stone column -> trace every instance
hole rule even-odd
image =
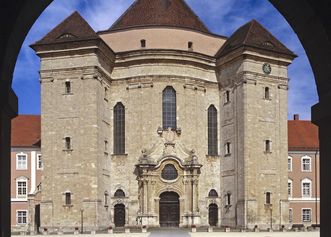
[[[147,214],[148,210],[148,182],[145,178],[143,181],[143,198],[144,202],[143,209],[143,214]]]

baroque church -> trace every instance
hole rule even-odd
[[[76,11],[32,46],[41,61],[40,75],[41,87],[41,150],[44,162],[40,208],[41,218],[41,228],[69,230],[79,227],[84,221],[84,230],[100,230],[109,227],[138,227],[144,225],[150,227],[225,226],[250,229],[257,227],[263,229],[287,226],[289,209],[287,186],[287,120],[288,66],[296,56],[254,19],[240,27],[229,38],[211,32],[183,0],[136,0],[109,29],[96,33]]]

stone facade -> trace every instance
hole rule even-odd
[[[177,195],[178,209],[173,211],[179,216],[175,226],[205,226],[212,225],[245,228],[277,228],[288,223],[287,176],[287,68],[294,56],[280,53],[275,49],[265,50],[242,46],[217,57],[217,50],[227,45],[224,37],[177,27],[173,34],[181,35],[181,41],[205,46],[211,41],[213,48],[208,48],[207,53],[193,51],[192,47],[178,46],[171,48],[174,43],[161,38],[149,48],[149,40],[141,48],[124,51],[122,46],[133,40],[137,46],[145,37],[146,29],[128,29],[121,31],[100,33],[88,38],[76,34],[68,25],[76,21],[81,25],[88,24],[75,12],[44,39],[33,46],[41,60],[41,95],[42,143],[41,148],[45,164],[42,182],[41,221],[42,228],[65,231],[84,226],[84,230],[97,230],[116,225],[121,222],[126,226],[159,226],[165,215],[161,209],[162,195],[171,193]],[[163,128],[162,113],[162,94],[166,87],[171,87],[176,93],[176,127]],[[114,108],[120,102],[125,108],[125,153],[114,153]],[[208,154],[208,109],[212,104],[217,110],[217,154]],[[168,164],[176,169],[176,177],[169,180],[162,177],[162,172]],[[160,26],[154,27],[171,35],[171,30]],[[123,51],[114,51],[112,40],[116,41],[115,46]],[[157,37],[149,31],[150,41]],[[115,196],[117,190],[124,193]],[[116,221],[119,215],[125,219]],[[272,71],[262,70],[269,66]],[[127,34],[133,36],[127,41]],[[217,206],[216,212],[210,208]]]

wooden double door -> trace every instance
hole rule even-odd
[[[179,225],[179,219],[180,215],[179,210],[180,210],[179,201],[179,196],[177,193],[173,192],[165,192],[160,195],[159,211],[160,223],[161,228],[162,227],[178,227]]]
[[[122,204],[116,204],[114,207],[114,221],[115,227],[124,227],[125,225],[125,206]]]

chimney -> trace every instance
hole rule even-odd
[[[299,114],[294,114],[293,119],[295,120],[299,120]]]

